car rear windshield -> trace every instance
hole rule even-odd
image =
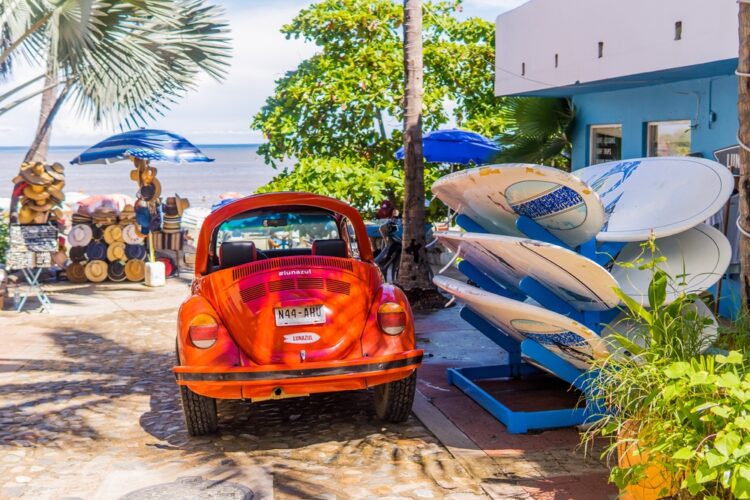
[[[336,217],[331,213],[323,211],[295,210],[286,210],[260,211],[256,210],[238,215],[220,225],[218,231],[216,241],[218,246],[225,242],[232,241],[252,241],[258,250],[280,250],[296,248],[311,248],[313,240],[330,239],[337,239],[341,237],[339,233]]]

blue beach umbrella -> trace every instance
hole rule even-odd
[[[98,143],[85,151],[71,161],[72,164],[108,164],[123,160],[136,158],[145,160],[162,161],[167,161],[175,163],[188,162],[210,162],[214,160],[207,157],[194,145],[182,136],[165,130],[149,129],[141,129],[114,135]]]
[[[470,163],[481,164],[488,162],[501,150],[496,143],[481,134],[457,129],[447,129],[430,132],[423,136],[423,149],[425,160],[429,162],[440,163],[449,163],[465,165]],[[403,146],[395,153],[396,159],[401,160],[404,156]]]

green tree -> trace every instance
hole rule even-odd
[[[192,87],[199,71],[218,79],[223,77],[230,50],[227,25],[221,20],[222,10],[201,0],[0,0],[0,25],[4,35],[0,43],[0,75],[7,77],[12,73],[14,57],[24,56],[40,67],[40,75],[18,85],[0,97],[0,114],[42,93],[42,101],[36,137],[27,155],[27,159],[45,159],[51,125],[62,104],[70,99],[81,114],[96,121],[131,126],[141,124],[166,110]],[[44,81],[41,89],[28,92],[30,85]]]
[[[402,130],[394,125],[403,120],[404,75],[402,34],[403,6],[390,0],[324,0],[301,11],[282,31],[289,38],[303,39],[316,44],[320,51],[277,80],[275,91],[252,121],[252,128],[262,131],[268,140],[258,151],[270,165],[275,165],[286,158],[321,157],[353,157],[366,159],[379,166],[392,162],[394,152],[402,143]],[[461,4],[455,1],[425,2],[423,28],[424,62],[423,126],[427,130],[432,130],[447,122],[451,113],[459,125],[486,134],[495,135],[501,131],[500,100],[493,94],[494,25],[478,18],[459,20],[454,16]],[[456,102],[451,112],[446,103]]]
[[[575,110],[570,100],[559,98],[516,97],[506,99],[502,115],[507,128],[498,138],[504,150],[496,156],[496,161],[504,163],[517,162],[544,164],[570,170],[570,158],[572,147],[571,136],[575,115]]]

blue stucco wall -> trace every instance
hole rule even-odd
[[[589,126],[600,124],[622,124],[622,149],[623,159],[646,156],[646,123],[652,121],[681,120],[690,119],[693,127],[691,138],[691,151],[701,153],[710,159],[714,150],[735,144],[738,127],[737,108],[737,76],[728,75],[620,90],[575,95],[573,99],[577,114],[573,135],[573,168],[580,168],[589,164]],[[713,122],[711,112],[715,114]]]

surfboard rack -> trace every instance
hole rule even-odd
[[[447,370],[448,381],[466,394],[505,425],[510,433],[526,433],[531,430],[537,430],[572,426],[587,423],[601,413],[596,399],[591,395],[590,384],[595,374],[577,368],[531,339],[519,342],[501,329],[488,322],[468,306],[464,306],[460,314],[463,319],[508,353],[508,360],[505,364],[462,368],[451,368]],[[519,378],[542,372],[549,372],[582,392],[586,404],[575,408],[529,411],[515,411],[478,385],[481,380]],[[580,311],[561,299],[536,280],[528,276],[521,280],[516,290],[505,287],[490,278],[466,260],[458,263],[458,269],[481,288],[504,297],[522,301],[529,297],[548,309],[576,320],[597,333],[619,313],[618,309],[603,311]],[[561,246],[579,253],[603,266],[609,265],[625,244],[619,243],[597,243],[595,239],[572,249],[530,218],[522,216],[517,219],[516,228],[530,238]],[[467,215],[458,215],[456,222],[466,231],[481,233],[489,233]]]

